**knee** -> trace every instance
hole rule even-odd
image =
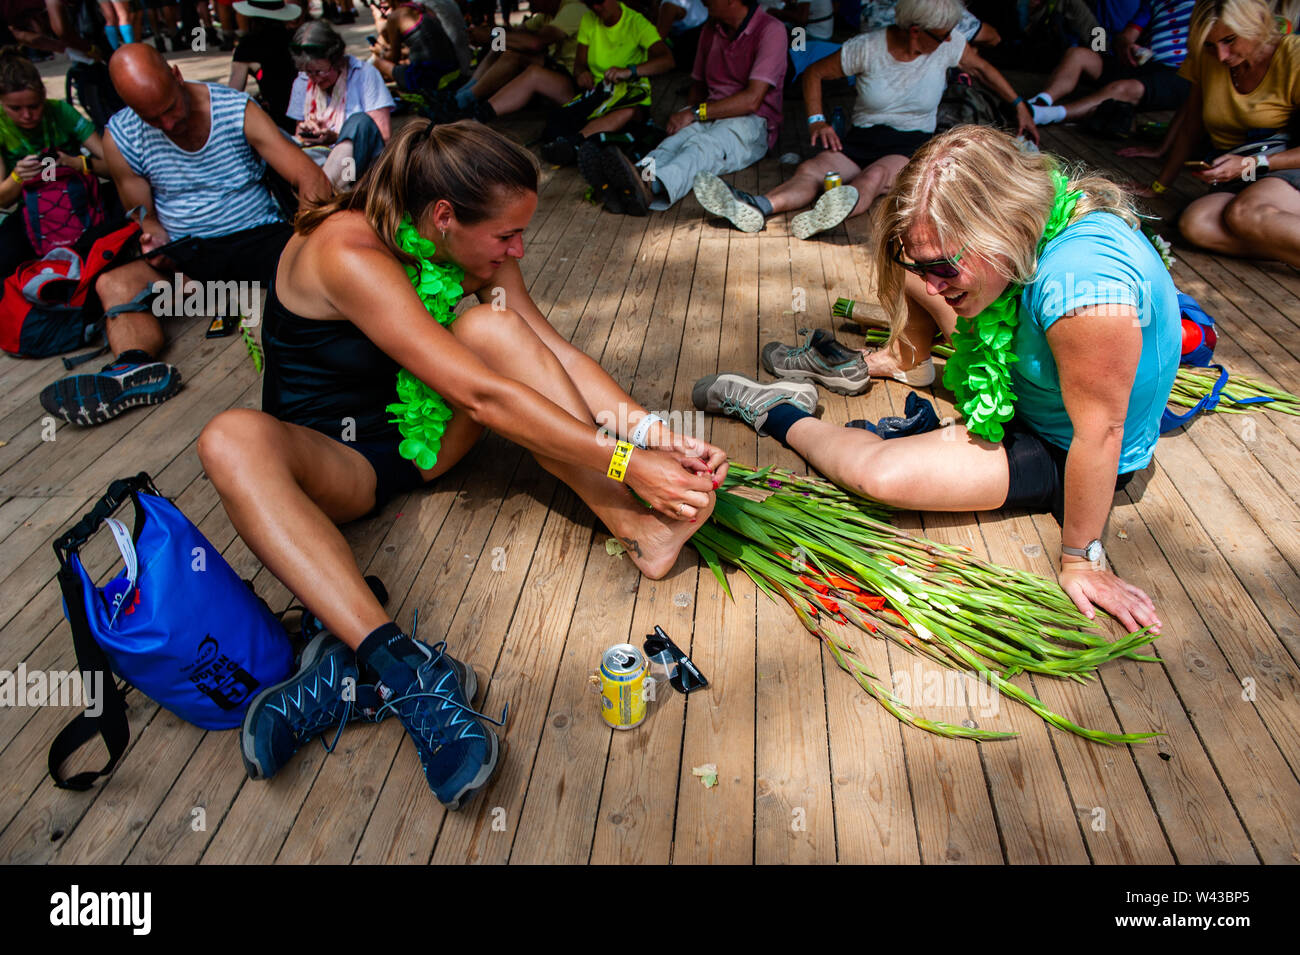
[[[860,495],[888,504],[903,500],[916,481],[916,473],[904,464],[895,461],[896,455],[884,454],[876,454],[872,458],[868,467],[859,474],[854,476],[849,489]]]
[[[495,303],[476,305],[457,317],[450,329],[460,342],[477,353],[493,352],[510,348],[517,349],[533,340],[539,341],[529,325],[516,310],[504,303],[499,306]]]
[[[147,274],[140,270],[129,266],[102,273],[95,281],[95,290],[101,301],[107,306],[128,302],[160,276]]]
[[[1260,221],[1266,211],[1266,205],[1244,196],[1235,199],[1225,207],[1222,217],[1224,227],[1233,234],[1241,238],[1250,238],[1259,231]]]
[[[1181,233],[1188,242],[1200,246],[1207,246],[1222,232],[1221,217],[1217,212],[1211,214],[1199,209],[1193,204],[1183,211],[1179,219],[1178,225]]]
[[[1113,82],[1106,87],[1102,95],[1108,98],[1130,103],[1139,103],[1145,93],[1145,86],[1141,81],[1134,79],[1127,79]]]
[[[265,454],[276,445],[272,431],[280,426],[278,421],[264,412],[251,409],[230,409],[217,415],[203,429],[197,442],[197,451],[204,470],[220,493],[225,494],[228,488],[240,486],[241,482],[229,480],[246,471],[247,465],[252,460],[264,459]]]

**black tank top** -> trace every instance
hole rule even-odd
[[[305,319],[288,310],[278,299],[272,278],[264,310],[263,345],[265,355],[262,409],[281,420],[311,428],[335,439],[398,444],[402,439],[385,406],[397,401],[396,380],[400,365],[376,346],[352,322]],[[348,433],[348,420],[354,421],[354,434]]]

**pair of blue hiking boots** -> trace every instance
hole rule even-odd
[[[249,704],[241,733],[241,752],[247,773],[252,779],[265,779],[275,774],[309,739],[338,727],[326,749],[332,752],[348,721],[378,722],[395,714],[414,742],[431,789],[446,809],[457,810],[488,784],[499,766],[503,750],[496,734],[486,723],[503,724],[505,713],[499,722],[478,712],[471,706],[479,688],[475,671],[446,653],[445,642],[430,646],[413,641],[425,658],[415,669],[385,675],[386,682],[363,684],[354,652],[334,636],[320,632],[304,648],[298,670],[286,680],[260,692]]]

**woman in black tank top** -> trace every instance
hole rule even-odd
[[[344,646],[354,651],[359,681],[378,680],[395,657],[415,661],[420,650],[400,632],[367,585],[337,524],[366,515],[393,489],[411,488],[446,471],[465,455],[487,428],[521,445],[576,492],[618,538],[642,573],[657,578],[669,572],[686,540],[710,513],[727,465],[725,453],[703,441],[675,433],[633,400],[595,362],[557,334],[530,299],[517,260],[523,253],[522,233],[536,208],[537,166],[530,153],[476,122],[436,126],[413,122],[400,131],[354,191],[302,212],[280,260],[266,311],[264,410],[233,409],[216,416],[199,437],[199,456],[236,529],[252,551]],[[384,407],[395,400],[399,366],[441,396],[452,410],[433,469],[421,471],[400,455],[398,434]],[[406,216],[435,248],[430,263],[463,271],[462,287],[483,301],[444,326],[426,309],[405,271],[396,236]],[[268,776],[321,723],[320,713],[287,727],[267,727],[285,707],[255,705],[242,736],[249,773]],[[455,783],[450,797],[436,780],[439,746],[423,748],[430,785],[446,804],[460,801]],[[637,439],[621,480],[609,475],[615,443]],[[327,651],[318,646],[297,679],[320,679]],[[402,717],[414,735],[431,720]],[[495,760],[496,745],[465,759]]]

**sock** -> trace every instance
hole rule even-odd
[[[1044,125],[1057,122],[1063,122],[1066,118],[1066,109],[1062,106],[1047,106],[1031,105],[1035,125]]]
[[[788,447],[786,439],[789,430],[796,422],[812,416],[791,402],[783,402],[769,409],[765,420],[758,432],[773,437]]]
[[[766,217],[773,215],[773,208],[771,202],[765,197],[760,195],[758,196],[748,196],[748,201]]]
[[[663,197],[667,195],[666,190],[657,178],[650,180],[648,184],[652,194],[657,197]]]
[[[475,82],[472,80],[460,89],[455,95],[455,102],[458,108],[463,110],[469,108],[476,98],[472,90]]]
[[[115,363],[145,364],[154,362],[155,360],[149,353],[141,349],[128,349],[119,354],[116,358]]]
[[[475,100],[474,103],[478,105],[473,107],[473,117],[478,121],[485,124],[496,119],[498,115],[495,109],[488,100]]]
[[[123,42],[116,25],[106,25],[104,29],[107,40],[111,50],[116,50]]]
[[[128,24],[122,24],[118,27],[123,43],[134,43],[134,29],[132,25]]]
[[[390,622],[372,631],[363,641],[356,651],[358,663],[365,669],[367,682],[381,681],[394,690],[405,687],[410,681],[410,675],[426,658],[409,637],[404,634],[395,622]]]
[[[1029,102],[1034,105],[1052,106],[1054,102],[1052,96],[1045,91],[1041,91],[1030,98]]]

